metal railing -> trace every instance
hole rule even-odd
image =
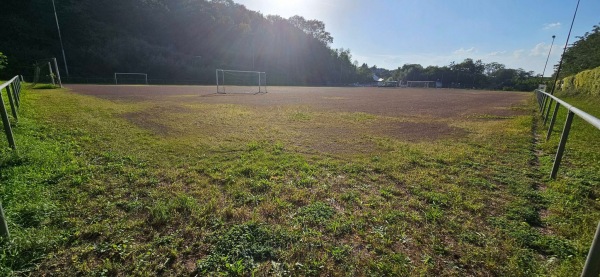
[[[600,130],[600,119],[597,118],[579,109],[552,95],[541,90],[536,90],[536,96],[540,110],[544,119],[544,124],[546,123],[549,117],[553,102],[555,102],[555,105],[550,122],[549,128],[545,139],[548,140],[552,132],[559,108],[562,104],[568,111],[563,130],[551,174],[551,178],[555,179],[564,152],[574,115],[577,115],[590,124]],[[592,242],[587,256],[585,265],[580,276],[589,277],[593,276],[596,277],[600,274],[600,222],[599,224]]]
[[[8,97],[9,104],[12,116],[16,122],[18,119],[18,110],[20,106],[21,80],[21,76],[14,76],[11,80],[0,85],[0,115],[4,129],[9,145],[12,149],[16,150],[16,146],[7,110],[5,106],[4,100],[1,93],[5,90]]]
[[[551,173],[551,178],[556,180],[557,173],[564,153],[565,147],[569,134],[574,115],[577,115],[590,124],[600,130],[600,119],[597,118],[579,109],[560,99],[555,96],[541,90],[537,90],[535,91],[540,111],[544,119],[544,125],[547,121],[550,118],[550,122],[546,137],[546,141],[550,138],[557,116],[558,110],[561,106],[565,107],[568,111],[560,141],[558,147]],[[551,118],[549,116],[552,109],[553,102],[555,102],[555,106]]]
[[[16,150],[16,146],[11,127],[8,113],[3,98],[3,91],[6,91],[12,116],[16,122],[18,119],[18,110],[20,106],[20,97],[22,76],[14,76],[11,80],[0,85],[0,115],[7,139],[10,147],[14,150]],[[8,227],[2,206],[0,201],[0,237],[9,238],[9,232]]]

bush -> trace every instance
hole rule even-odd
[[[563,79],[562,82],[561,90],[569,94],[581,94],[595,96],[600,96],[600,67],[592,69],[583,71],[575,75],[569,76]]]

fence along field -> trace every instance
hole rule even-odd
[[[542,191],[537,186],[546,174],[537,164],[531,136],[535,113],[531,94],[451,90],[352,88],[270,88],[266,95],[216,95],[214,87],[142,86],[70,86],[70,90],[27,91],[28,121],[43,127],[37,143],[55,143],[60,153],[58,177],[44,177],[53,181],[51,197],[57,204],[40,213],[41,218],[59,217],[45,238],[54,242],[53,255],[41,260],[39,274],[169,274],[209,273],[270,275],[277,274],[317,275],[328,274],[373,275],[499,275],[566,274],[582,268],[591,236],[573,236],[553,217],[555,182]],[[10,220],[20,212],[13,210],[9,213],[9,227],[19,225]],[[53,239],[53,234],[67,234],[68,240]],[[30,270],[30,264],[12,270]],[[17,228],[18,233],[26,233],[28,228]],[[19,251],[31,246],[17,244]],[[598,214],[592,211],[584,222]],[[579,223],[568,226],[587,229]]]
[[[9,147],[16,151],[16,146],[8,113],[5,104],[3,96],[3,91],[6,91],[6,93],[14,121],[18,120],[18,109],[20,105],[21,80],[19,76],[15,76],[10,80],[0,85],[0,115],[3,127]],[[1,199],[0,200],[0,237],[5,238],[9,238],[10,234],[5,217]]]

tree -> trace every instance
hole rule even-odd
[[[419,64],[405,64],[400,68],[399,68],[394,72],[394,76],[397,80],[406,81],[422,81],[423,77],[423,67]]]
[[[291,24],[318,40],[327,45],[333,42],[333,38],[329,32],[325,31],[325,26],[324,22],[317,20],[307,20],[303,17],[298,15],[294,15],[288,19]]]
[[[505,69],[505,65],[496,62],[492,62],[492,63],[485,64],[484,69],[484,74],[489,77],[494,77],[497,73],[500,70]]]
[[[357,68],[350,60],[349,49],[340,55],[333,55],[334,50],[329,45],[334,39],[319,20],[308,20],[298,16],[287,19],[277,16],[264,16],[230,0],[120,0],[110,4],[105,0],[56,1],[56,5],[71,76],[109,78],[116,71],[138,71],[148,73],[152,78],[171,80],[195,80],[207,84],[214,83],[214,68],[267,71],[272,84],[316,84],[339,83],[341,77],[347,82],[358,78]],[[11,64],[1,74],[33,74],[22,71],[36,60],[61,56],[51,4],[44,0],[10,1],[0,9],[0,26],[11,26],[11,28],[0,28],[0,36],[13,38],[9,40],[0,40],[0,49],[11,58]]]
[[[595,25],[591,32],[587,32],[569,47],[565,53],[563,59],[563,65],[561,71],[561,76],[567,76],[575,74],[585,70],[595,68],[600,66],[600,25]]]
[[[372,82],[373,80],[372,75],[374,74],[366,63],[364,63],[359,67],[357,69],[357,75],[358,75],[356,79],[357,82],[365,83]]]

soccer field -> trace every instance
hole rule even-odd
[[[217,94],[215,86],[115,86],[93,85],[67,85],[75,92],[95,96],[101,98],[115,100],[141,101],[148,100],[174,103],[178,100],[185,102],[213,104],[241,104],[247,106],[274,108],[282,106],[305,106],[323,111],[362,112],[385,116],[427,115],[438,117],[466,116],[476,114],[509,115],[511,106],[522,105],[530,94],[521,92],[482,91],[472,90],[444,89],[387,88],[373,87],[269,87],[269,93],[259,94]],[[190,100],[189,96],[202,96]]]
[[[36,271],[42,274],[68,274],[153,275],[161,272],[168,275],[295,275],[299,276],[508,275],[567,271],[581,266],[586,246],[574,244],[544,225],[543,202],[537,186],[540,173],[533,150],[532,133],[535,124],[532,94],[526,93],[439,89],[272,87],[264,94],[216,94],[215,86],[117,86],[69,85],[66,90],[29,90],[24,101],[32,130],[16,136],[30,139],[32,144],[58,142],[46,151],[59,153],[50,162],[63,171],[48,194],[61,223],[47,230],[68,234],[68,240],[58,243]],[[32,154],[31,160],[42,159],[46,155]],[[547,263],[548,257],[557,257],[557,263]]]
[[[470,122],[506,119],[527,113],[521,107],[529,97],[527,93],[434,89],[397,89],[370,87],[336,88],[318,87],[270,87],[267,94],[216,94],[214,86],[117,86],[71,85],[71,89],[76,92],[118,102],[143,103],[151,108],[122,115],[128,120],[141,128],[166,136],[173,135],[206,136],[220,140],[281,140],[288,144],[305,146],[305,151],[326,152],[342,151],[349,153],[360,151],[373,144],[369,137],[389,138],[413,142],[466,137],[469,131],[467,127],[461,125]]]

